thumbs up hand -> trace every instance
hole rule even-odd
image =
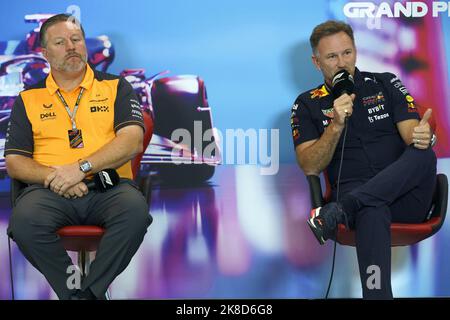
[[[419,149],[427,149],[430,145],[430,143],[432,135],[430,124],[428,122],[431,117],[432,112],[431,108],[427,109],[423,116],[423,117],[420,121],[418,126],[414,127],[412,136],[413,140],[414,146],[415,147]]]

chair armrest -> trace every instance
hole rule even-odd
[[[439,173],[441,174],[437,174],[436,185],[434,192],[432,204],[432,210],[428,219],[435,218],[439,218],[439,225],[434,226],[435,232],[440,229],[445,220],[447,210],[448,198],[448,179],[445,174]]]
[[[142,176],[138,176],[136,180],[135,181],[143,195],[146,200],[146,201],[149,206],[151,201],[152,183],[152,178],[150,172],[148,175]]]
[[[23,189],[28,186],[27,184],[15,179],[11,178],[10,181],[10,199],[11,207],[14,207],[15,200]]]
[[[311,204],[312,208],[315,208],[323,206],[324,202],[323,196],[322,193],[321,182],[319,176],[313,175],[310,175],[306,176],[308,183],[309,187]]]

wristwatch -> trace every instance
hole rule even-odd
[[[80,160],[79,162],[79,166],[80,170],[84,173],[87,173],[91,171],[92,169],[92,165],[89,161],[85,160]]]

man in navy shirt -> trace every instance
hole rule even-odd
[[[428,121],[431,115],[431,109],[426,111],[421,120],[413,98],[395,74],[362,72],[355,67],[357,51],[351,27],[343,22],[328,21],[315,27],[310,38],[313,63],[324,75],[324,84],[303,93],[296,99],[291,115],[291,125],[297,160],[305,175],[318,175],[326,169],[332,189],[332,200],[336,200],[337,182],[343,144],[343,131],[348,125],[339,188],[339,202],[333,201],[322,207],[313,209],[308,223],[320,244],[335,236],[337,224],[342,223],[356,230],[356,246],[364,299],[392,299],[390,276],[391,272],[390,229],[391,221],[409,223],[424,221],[431,204],[436,175],[436,157],[431,147],[433,135]],[[331,86],[333,76],[340,70],[345,70],[353,77],[355,85],[354,93],[333,96]],[[367,283],[375,265],[380,272],[380,282],[374,286]]]

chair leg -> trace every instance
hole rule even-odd
[[[82,250],[78,252],[78,266],[82,274],[83,278],[85,278],[89,273],[91,260],[90,256],[90,252],[85,250]]]
[[[85,268],[86,252],[87,251],[82,250],[78,252],[78,266],[81,272],[83,279],[86,275]]]
[[[78,266],[82,273],[82,278],[84,279],[89,274],[91,261],[90,252],[88,251],[82,250],[78,252]],[[112,300],[111,296],[110,289],[108,289],[105,294],[106,301],[107,300]]]
[[[85,265],[84,267],[86,277],[88,275],[90,271],[91,257],[91,253],[88,251],[86,251],[85,254]]]
[[[8,235],[8,239],[9,257],[9,262],[10,276],[11,294],[12,300],[15,300],[14,288],[13,275],[12,261],[11,244],[11,239]]]

